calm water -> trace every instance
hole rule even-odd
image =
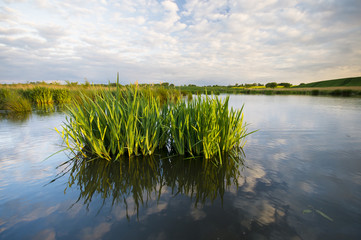
[[[67,172],[66,166],[55,168],[68,159],[64,152],[43,160],[61,149],[61,139],[53,129],[60,126],[65,117],[62,113],[44,114],[34,114],[23,120],[15,118],[0,118],[0,239],[361,239],[361,99],[300,96],[257,96],[237,95],[230,98],[231,105],[238,108],[245,103],[244,114],[250,130],[260,130],[248,137],[245,149],[245,169],[223,168],[218,170],[210,166],[205,167],[199,162],[183,162],[165,158],[146,161],[138,160],[130,164],[108,166],[91,164],[84,170],[74,168]],[[51,183],[63,170],[65,175]],[[119,177],[120,167],[124,174]]]

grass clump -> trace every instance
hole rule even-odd
[[[69,149],[77,156],[94,156],[110,161],[119,160],[123,155],[134,156],[141,155],[145,156],[152,155],[158,149],[164,149],[173,154],[194,156],[202,156],[207,160],[219,155],[218,162],[222,164],[221,155],[236,148],[242,148],[244,138],[247,134],[243,119],[242,110],[229,109],[228,97],[224,100],[209,96],[203,97],[199,96],[193,101],[187,101],[180,99],[174,103],[168,97],[168,102],[163,104],[164,94],[158,94],[148,89],[142,89],[137,86],[131,86],[124,89],[117,88],[116,92],[108,91],[103,91],[91,98],[81,93],[80,100],[69,107],[69,113],[61,133],[63,139]]]
[[[123,154],[134,155],[151,155],[154,151],[156,147],[160,146],[160,136],[162,124],[160,113],[160,105],[156,98],[152,96],[146,97],[136,88],[129,88],[124,91],[118,90],[114,95],[109,91],[103,91],[91,98],[81,94],[81,100],[69,107],[69,115],[66,119],[66,123],[62,132],[62,136],[68,148],[76,154],[80,153],[84,156],[91,154],[108,160],[115,159],[119,159]]]
[[[53,92],[55,102],[59,104],[69,103],[71,101],[71,97],[70,92],[68,89],[54,89]]]
[[[2,108],[9,111],[17,113],[22,112],[31,112],[32,109],[31,104],[28,100],[21,95],[15,92],[11,92],[6,98],[2,103]]]
[[[219,98],[206,95],[205,97],[199,96],[192,101],[188,102],[181,101],[173,107],[169,113],[170,125],[169,124],[170,131],[171,145],[176,151],[180,155],[188,154],[193,156],[203,155],[207,160],[216,156],[220,157],[223,153],[228,152],[236,147],[243,146],[243,138],[247,135],[242,112],[243,107],[239,110],[229,109],[229,97],[222,101]]]
[[[7,100],[7,99],[10,95],[10,91],[7,89],[0,88],[0,109],[4,109],[5,105],[5,103]]]
[[[46,87],[36,87],[32,89],[30,94],[33,101],[34,102],[37,104],[51,104],[54,102],[53,97],[53,90]]]

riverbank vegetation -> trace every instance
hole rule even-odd
[[[54,84],[49,84],[42,82],[38,83],[28,84],[4,84],[0,85],[0,110],[3,110],[11,112],[27,112],[42,105],[62,105],[80,101],[82,96],[86,96],[90,98],[94,98],[101,93],[107,91],[114,93],[117,88],[115,84],[101,85],[82,84],[82,85],[70,83],[66,85]],[[192,94],[179,90],[175,88],[171,89],[165,88],[161,86],[139,85],[140,88],[149,89],[146,91],[151,91],[154,95],[158,96],[161,102],[163,103],[169,100],[174,101],[183,97],[190,99],[192,98]]]
[[[212,85],[200,87],[192,84],[186,85],[179,87],[182,91],[190,92],[193,94],[202,94],[211,92],[216,95],[223,93],[230,94],[252,94],[275,95],[311,95],[315,96],[319,95],[328,96],[353,97],[361,97],[361,77],[355,77],[353,78],[349,78],[330,80],[317,82],[306,84],[301,83],[300,85],[294,86],[286,82],[279,83],[275,82],[270,82],[264,85],[259,83],[247,84],[240,84],[225,86]]]
[[[166,82],[158,84],[135,84],[140,88],[145,88],[149,89],[160,98],[163,103],[170,99],[176,99],[184,97],[192,100],[192,95],[199,94],[212,94],[216,95],[223,94],[252,94],[275,95],[300,95],[354,97],[361,97],[361,77],[355,77],[341,79],[322,81],[294,86],[289,83],[285,82],[280,83],[272,82],[265,84],[256,83],[250,84],[238,84],[226,86],[211,85],[207,86],[197,86],[193,84],[178,86]],[[68,82],[64,85],[56,82],[52,83],[39,82],[35,82],[24,84],[0,84],[0,110],[16,112],[26,112],[31,111],[32,105],[67,104],[80,100],[80,95],[84,95],[93,98],[101,92],[106,90],[112,92],[116,91],[116,83],[100,84],[90,84],[87,80],[83,85],[76,82]]]

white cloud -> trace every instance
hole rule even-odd
[[[226,84],[277,81],[286,81],[294,83],[360,75],[361,55],[359,48],[359,40],[361,36],[361,22],[358,16],[361,5],[357,0],[348,0],[343,2],[317,1],[298,1],[271,0],[259,2],[241,0],[233,1],[202,1],[198,0],[178,1],[139,0],[135,1],[89,1],[85,4],[81,1],[6,1],[0,9],[0,81],[11,80],[16,82],[55,79],[81,81],[85,77],[94,82],[105,82],[115,79],[116,72],[120,72],[121,78],[125,83],[136,81],[143,82],[169,81],[178,84]],[[20,65],[31,61],[31,68],[28,64]],[[42,69],[41,74],[35,69]]]

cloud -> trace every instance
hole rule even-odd
[[[361,22],[358,16],[361,5],[358,0],[336,1],[301,1],[269,0],[260,2],[248,1],[216,1],[184,0],[146,1],[142,0],[117,2],[118,1],[90,1],[85,4],[81,1],[6,1],[0,9],[0,82],[9,81],[63,80],[82,81],[85,77],[93,82],[106,82],[115,79],[116,72],[120,72],[123,83],[168,81],[177,84],[227,84],[278,81],[296,83],[361,75],[361,52],[359,48],[359,40],[361,36]]]

